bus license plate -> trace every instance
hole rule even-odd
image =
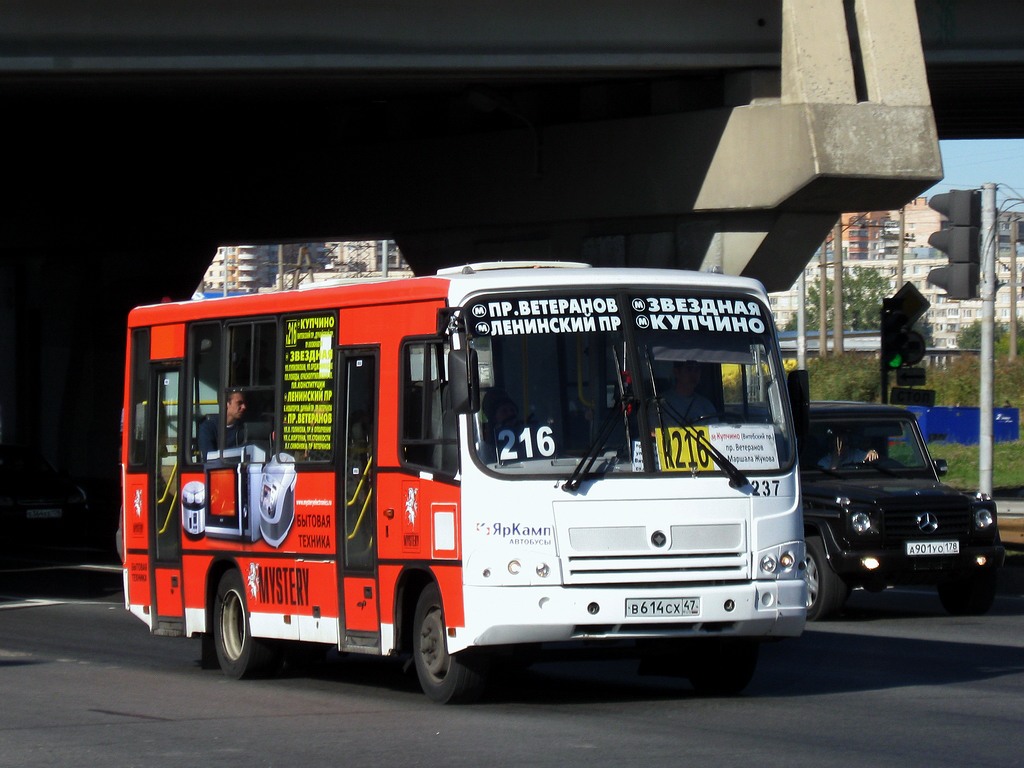
[[[684,597],[682,598],[648,599],[638,598],[627,598],[625,602],[625,618],[657,617],[678,618],[696,616],[700,615],[700,597]]]
[[[960,553],[959,541],[909,541],[905,543],[905,551],[908,556],[956,555]]]

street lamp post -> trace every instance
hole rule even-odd
[[[982,303],[982,312],[979,396],[979,491],[992,495],[993,394],[994,348],[995,254],[996,250],[996,184],[987,182],[982,188],[981,213],[981,267],[980,296]]]
[[[1009,293],[1010,313],[1008,358],[1011,362],[1016,360],[1017,355],[1017,256],[1019,220],[1015,215],[1010,222],[1011,230],[1010,244],[1011,248],[1010,257],[1010,276]]]
[[[834,277],[833,310],[833,354],[838,355],[844,354],[843,311],[843,253],[842,218],[840,217],[834,226],[833,235],[833,267]]]

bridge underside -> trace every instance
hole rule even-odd
[[[9,202],[0,251],[0,359],[11,361],[0,374],[0,438],[37,441],[78,474],[103,474],[115,465],[125,312],[133,304],[191,295],[218,244],[393,236],[419,274],[464,261],[507,258],[583,259],[591,263],[721,270],[760,278],[770,290],[788,288],[842,210],[897,208],[943,175],[924,53],[932,18],[910,0],[674,2],[636,4],[594,0],[578,8],[539,3],[401,2],[382,7],[311,0],[300,14],[284,5],[252,5],[233,17],[192,2],[129,16],[120,2],[80,4],[53,0],[50,15],[10,17],[0,28],[0,100],[5,105]],[[938,51],[951,50],[938,26]]]
[[[15,134],[18,200],[5,249],[37,249],[56,236],[63,250],[174,253],[185,258],[184,286],[169,275],[160,290],[181,295],[193,286],[217,243],[365,236],[394,236],[417,272],[478,258],[529,256],[698,268],[714,266],[760,278],[775,290],[789,285],[841,210],[896,207],[942,176],[914,5],[910,1],[797,2],[653,3],[642,19],[621,3],[602,2],[579,11],[537,11],[529,3],[498,4],[497,18],[485,19],[464,1],[428,5],[468,24],[443,28],[416,3],[403,7],[402,28],[388,27],[390,18],[324,7],[326,30],[311,48],[258,56],[259,46],[221,22],[200,16],[185,42],[203,46],[193,57],[175,49],[176,66],[161,69],[150,36],[173,35],[172,19],[133,20],[122,29],[120,56],[61,38],[49,73],[44,60],[32,68],[28,32],[10,31],[23,68],[0,81],[0,91]],[[270,13],[259,21],[262,32],[294,21]]]

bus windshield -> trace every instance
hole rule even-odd
[[[705,295],[694,291],[663,289],[654,294],[602,293],[487,296],[467,306],[469,342],[476,352],[482,397],[480,411],[475,416],[475,450],[478,461],[494,473],[531,475],[569,474],[585,461],[588,474],[684,472],[694,476],[716,473],[778,471],[793,461],[795,444],[785,404],[784,377],[768,309],[749,295]]]

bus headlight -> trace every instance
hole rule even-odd
[[[781,578],[792,576],[802,564],[802,556],[796,544],[788,543],[783,545],[766,550],[761,551],[758,565],[760,577]]]

